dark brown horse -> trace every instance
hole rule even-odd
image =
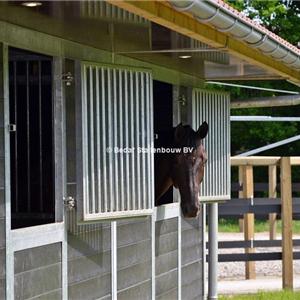
[[[206,153],[201,141],[207,135],[208,129],[208,125],[205,121],[196,132],[188,125],[183,126],[181,123],[169,133],[168,149],[172,149],[172,153],[156,154],[157,158],[155,160],[155,191],[156,205],[164,204],[160,200],[161,198],[168,190],[172,186],[179,189],[181,200],[181,207],[184,217],[196,217],[199,212],[199,197],[200,183],[202,182],[204,174],[204,167],[207,160]]]

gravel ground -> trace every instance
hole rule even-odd
[[[218,263],[218,274],[219,280],[239,280],[245,278],[245,262],[227,262],[225,263]],[[257,277],[269,276],[272,277],[281,277],[281,261],[260,261],[256,263],[256,273]],[[226,241],[243,240],[243,233],[219,233],[218,237],[219,241]],[[282,248],[256,248],[256,252],[280,252]],[[244,253],[244,249],[219,249],[219,253]],[[255,239],[259,240],[268,239],[269,237],[268,233],[255,233]],[[294,275],[300,274],[300,260],[294,260]],[[293,239],[299,239],[300,235],[294,235]],[[300,251],[300,247],[294,247],[295,251]],[[278,235],[277,239],[281,239],[281,235]]]

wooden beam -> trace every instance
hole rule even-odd
[[[282,210],[281,214],[282,224],[282,285],[284,289],[293,289],[293,253],[292,230],[292,196],[291,173],[291,161],[289,157],[283,157],[280,162],[281,170],[281,200]]]
[[[259,66],[269,71],[296,82],[300,83],[300,72],[293,69],[280,62],[275,60],[269,56],[264,55],[261,51],[250,47],[245,43],[234,38],[222,32],[220,32],[214,28],[195,19],[192,15],[178,11],[171,7],[167,1],[139,1],[117,0],[107,0],[107,2],[143,17],[153,22],[194,39],[204,42],[213,47],[226,47],[230,53],[241,59],[246,60],[252,64]]]
[[[252,156],[248,156],[250,157],[231,157],[231,166],[240,166],[244,165],[244,166],[248,165],[253,166],[265,166],[278,164],[280,160],[280,157],[264,157],[262,156],[258,157]]]
[[[253,194],[254,190],[253,185],[253,167],[251,166],[247,166],[243,167],[243,194],[244,198],[253,199]],[[244,239],[247,240],[254,240],[254,214],[252,213],[247,213],[249,214],[244,214]],[[252,261],[250,262],[246,262],[245,265],[245,271],[246,279],[255,279],[256,276],[255,271],[255,263],[256,262]],[[253,253],[255,252],[255,248],[246,248],[244,253]]]
[[[231,109],[243,108],[262,107],[275,107],[288,106],[299,105],[300,103],[300,96],[298,95],[291,95],[287,96],[265,97],[260,97],[247,99],[235,100],[230,102],[230,105]]]
[[[269,185],[269,198],[273,199],[277,197],[276,185],[277,181],[277,175],[276,173],[277,169],[276,165],[272,165],[268,167]],[[277,226],[276,219],[276,213],[270,213],[269,216],[269,236],[270,240],[275,240],[276,238],[276,224]]]
[[[281,157],[274,156],[274,157],[255,156],[243,157],[239,157],[233,156],[235,157],[231,157],[231,166],[244,166],[248,165],[257,166],[279,165]],[[295,157],[290,157],[290,161],[292,166],[295,166],[300,165],[300,156],[293,156]]]

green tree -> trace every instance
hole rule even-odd
[[[296,46],[300,40],[300,2],[288,0],[274,0],[268,1],[262,0],[242,1],[243,0],[232,1],[228,0],[229,4],[264,26],[273,32]],[[297,134],[300,130],[300,124],[296,123],[278,123],[272,122],[268,123],[258,122],[232,122],[232,153],[233,155],[287,138]],[[284,116],[300,116],[300,106],[295,106],[291,107],[283,107],[231,110],[232,115],[261,115]],[[278,96],[273,92],[267,92],[241,89],[237,88],[229,88],[232,99],[241,99],[254,97],[273,96]],[[265,155],[299,155],[300,151],[300,143],[295,143],[262,153]],[[262,81],[258,82],[250,82],[251,85],[299,91],[299,88],[285,81]]]

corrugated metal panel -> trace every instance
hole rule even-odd
[[[201,184],[200,199],[204,201],[211,200],[217,201],[218,200],[230,199],[230,101],[229,94],[225,93],[198,89],[194,89],[192,97],[192,123],[195,130],[205,121],[209,124],[209,132],[207,136],[204,140],[204,144],[208,157],[203,183]]]
[[[229,64],[229,54],[224,52],[218,51],[216,48],[216,51],[212,51],[204,52],[206,51],[195,53],[194,52],[193,56],[201,57],[204,60],[222,64]],[[201,49],[205,50],[206,49],[210,50],[212,48],[211,47],[197,40],[191,39],[190,42],[190,47],[193,49]]]
[[[82,63],[82,116],[83,182],[83,220],[87,221],[115,217],[125,217],[151,214],[154,200],[153,165],[153,155],[151,151],[153,144],[152,107],[152,76],[150,72],[107,66],[103,66],[87,63]],[[123,153],[118,150],[127,149],[129,153]]]
[[[129,23],[138,23],[142,24],[143,23],[148,24],[149,21],[140,16],[137,15],[112,5],[104,1],[98,1],[91,0],[87,1],[80,1],[80,12],[82,17],[91,18],[104,19],[108,19],[114,21],[124,22]]]

